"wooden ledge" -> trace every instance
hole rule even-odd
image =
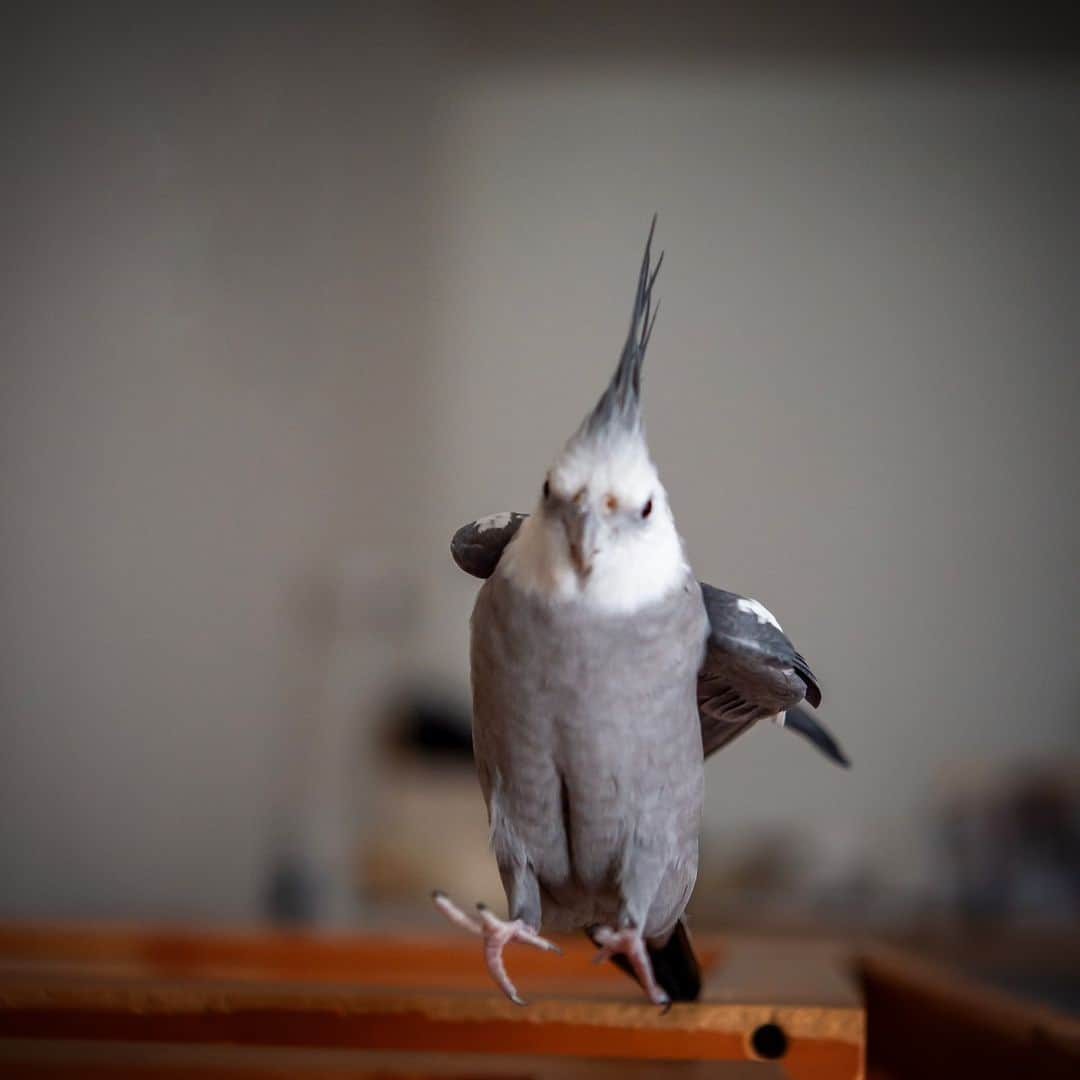
[[[491,989],[475,938],[443,936],[250,934],[88,928],[0,927],[0,1039],[17,1040],[288,1048],[408,1053],[449,1051],[460,1054],[683,1061],[761,1061],[775,1053],[790,1077],[807,1080],[862,1076],[866,1025],[860,991],[846,970],[846,955],[832,946],[810,942],[745,938],[698,940],[706,975],[701,1002],[675,1005],[666,1015],[642,1000],[635,985],[611,965],[594,966],[592,946],[583,939],[567,940],[562,958],[518,948],[507,961],[530,1006],[514,1006]]]

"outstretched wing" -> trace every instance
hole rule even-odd
[[[782,716],[792,710],[791,728],[808,739],[837,763],[847,766],[848,760],[833,737],[808,712],[794,709],[804,700],[816,708],[821,703],[821,690],[806,660],[798,653],[771,613],[761,603],[703,583],[701,587],[710,627],[705,660],[698,681],[697,694],[705,756],[721,748],[759,720]]]
[[[821,703],[821,689],[806,660],[798,653],[771,613],[756,601],[703,583],[701,587],[710,628],[705,661],[698,680],[697,693],[704,752],[708,757],[761,719],[776,717],[786,727],[803,736],[834,762],[846,767],[850,763],[836,740],[815,717],[798,707],[804,700],[816,709]],[[451,554],[459,567],[473,576],[487,579],[494,571],[505,548],[528,515],[515,512],[504,512],[474,521],[457,530],[451,542]]]
[[[458,567],[473,576],[484,579],[489,578],[495,569],[503,551],[528,515],[515,512],[502,512],[469,523],[456,530],[451,542],[451,554]]]

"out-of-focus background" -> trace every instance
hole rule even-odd
[[[666,257],[645,398],[650,440],[699,576],[765,601],[812,662],[826,688],[824,716],[856,763],[844,774],[776,728],[758,728],[710,763],[698,923],[888,926],[990,920],[997,926],[1075,927],[1080,901],[1078,473],[1080,82],[1071,45],[1052,25],[794,6],[767,19],[752,5],[520,8],[513,4],[23,7],[6,14],[3,38],[0,534],[0,917],[345,922],[422,910],[433,884],[501,902],[468,753],[467,620],[476,584],[451,565],[447,542],[458,524],[498,509],[531,510],[545,467],[602,388],[620,348],[645,231],[655,209]]]

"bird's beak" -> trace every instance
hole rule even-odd
[[[599,532],[596,514],[590,508],[581,508],[574,506],[564,518],[564,525],[567,535],[570,558],[580,578],[584,580],[591,572],[593,561],[598,549]]]

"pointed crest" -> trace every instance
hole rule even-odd
[[[603,433],[617,431],[633,433],[640,429],[640,405],[641,373],[646,350],[659,309],[659,301],[654,307],[652,303],[653,287],[663,259],[662,251],[654,268],[651,264],[651,246],[657,218],[654,213],[638,278],[629,331],[616,370],[604,392],[593,409],[581,424],[574,438],[595,438]]]

